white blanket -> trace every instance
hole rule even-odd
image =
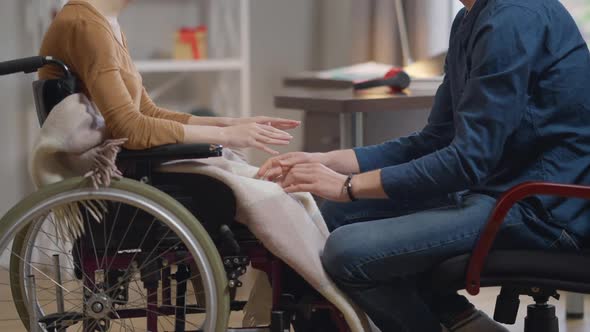
[[[233,191],[237,199],[237,221],[246,225],[268,250],[288,264],[342,312],[352,332],[369,331],[367,319],[335,285],[326,274],[321,264],[320,257],[329,233],[315,202],[310,194],[286,194],[278,184],[253,178],[258,169],[241,161],[229,152],[224,157],[194,160],[184,160],[167,163],[160,167],[160,171],[174,173],[191,173],[202,174],[216,178],[228,185]],[[53,109],[43,126],[40,137],[33,151],[31,172],[34,183],[39,187],[73,176],[86,175],[92,178],[96,185],[108,185],[112,176],[119,176],[113,161],[123,140],[104,140],[104,121],[91,103],[81,93],[68,97]],[[79,216],[75,213],[63,215],[65,225],[76,235],[84,231],[80,227]]]

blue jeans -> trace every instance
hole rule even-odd
[[[439,332],[443,323],[473,307],[465,298],[453,291],[436,293],[418,281],[429,277],[428,271],[446,259],[470,252],[497,199],[483,194],[464,193],[426,202],[397,204],[389,200],[368,200],[349,203],[325,203],[321,209],[331,232],[322,257],[324,266],[331,277],[372,319],[383,332],[393,331],[408,332]],[[544,249],[577,249],[577,243],[567,232],[535,213],[533,208],[519,203],[509,213],[494,244],[495,248]]]

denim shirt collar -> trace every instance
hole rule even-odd
[[[461,23],[461,30],[466,31],[464,30],[470,31],[472,28],[477,18],[482,11],[486,6],[487,5],[489,0],[477,0],[471,10],[465,12],[465,17],[464,15],[463,20]]]

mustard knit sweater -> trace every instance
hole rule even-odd
[[[104,118],[109,134],[112,138],[129,138],[124,147],[131,149],[144,149],[165,144],[180,143],[184,140],[184,130],[182,124],[186,124],[190,118],[189,114],[170,111],[157,107],[149,97],[142,83],[142,78],[133,63],[124,36],[121,43],[116,37],[107,19],[91,5],[83,1],[69,1],[53,21],[44,38],[40,52],[44,56],[52,56],[66,63],[77,77],[81,80],[83,91],[98,108]],[[50,79],[60,77],[59,69],[49,66],[39,71],[39,79]]]

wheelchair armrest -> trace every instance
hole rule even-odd
[[[209,144],[171,144],[144,150],[129,150],[123,149],[118,155],[117,159],[120,161],[151,161],[162,162],[183,159],[199,159],[213,157],[218,157],[222,155],[222,146]]]
[[[491,248],[502,223],[510,209],[519,201],[530,196],[537,195],[549,195],[563,197],[581,198],[590,200],[590,186],[586,186],[539,182],[526,182],[510,189],[499,198],[477,243],[473,251],[469,261],[466,279],[466,290],[472,295],[478,295],[480,287],[480,278],[484,263]]]

